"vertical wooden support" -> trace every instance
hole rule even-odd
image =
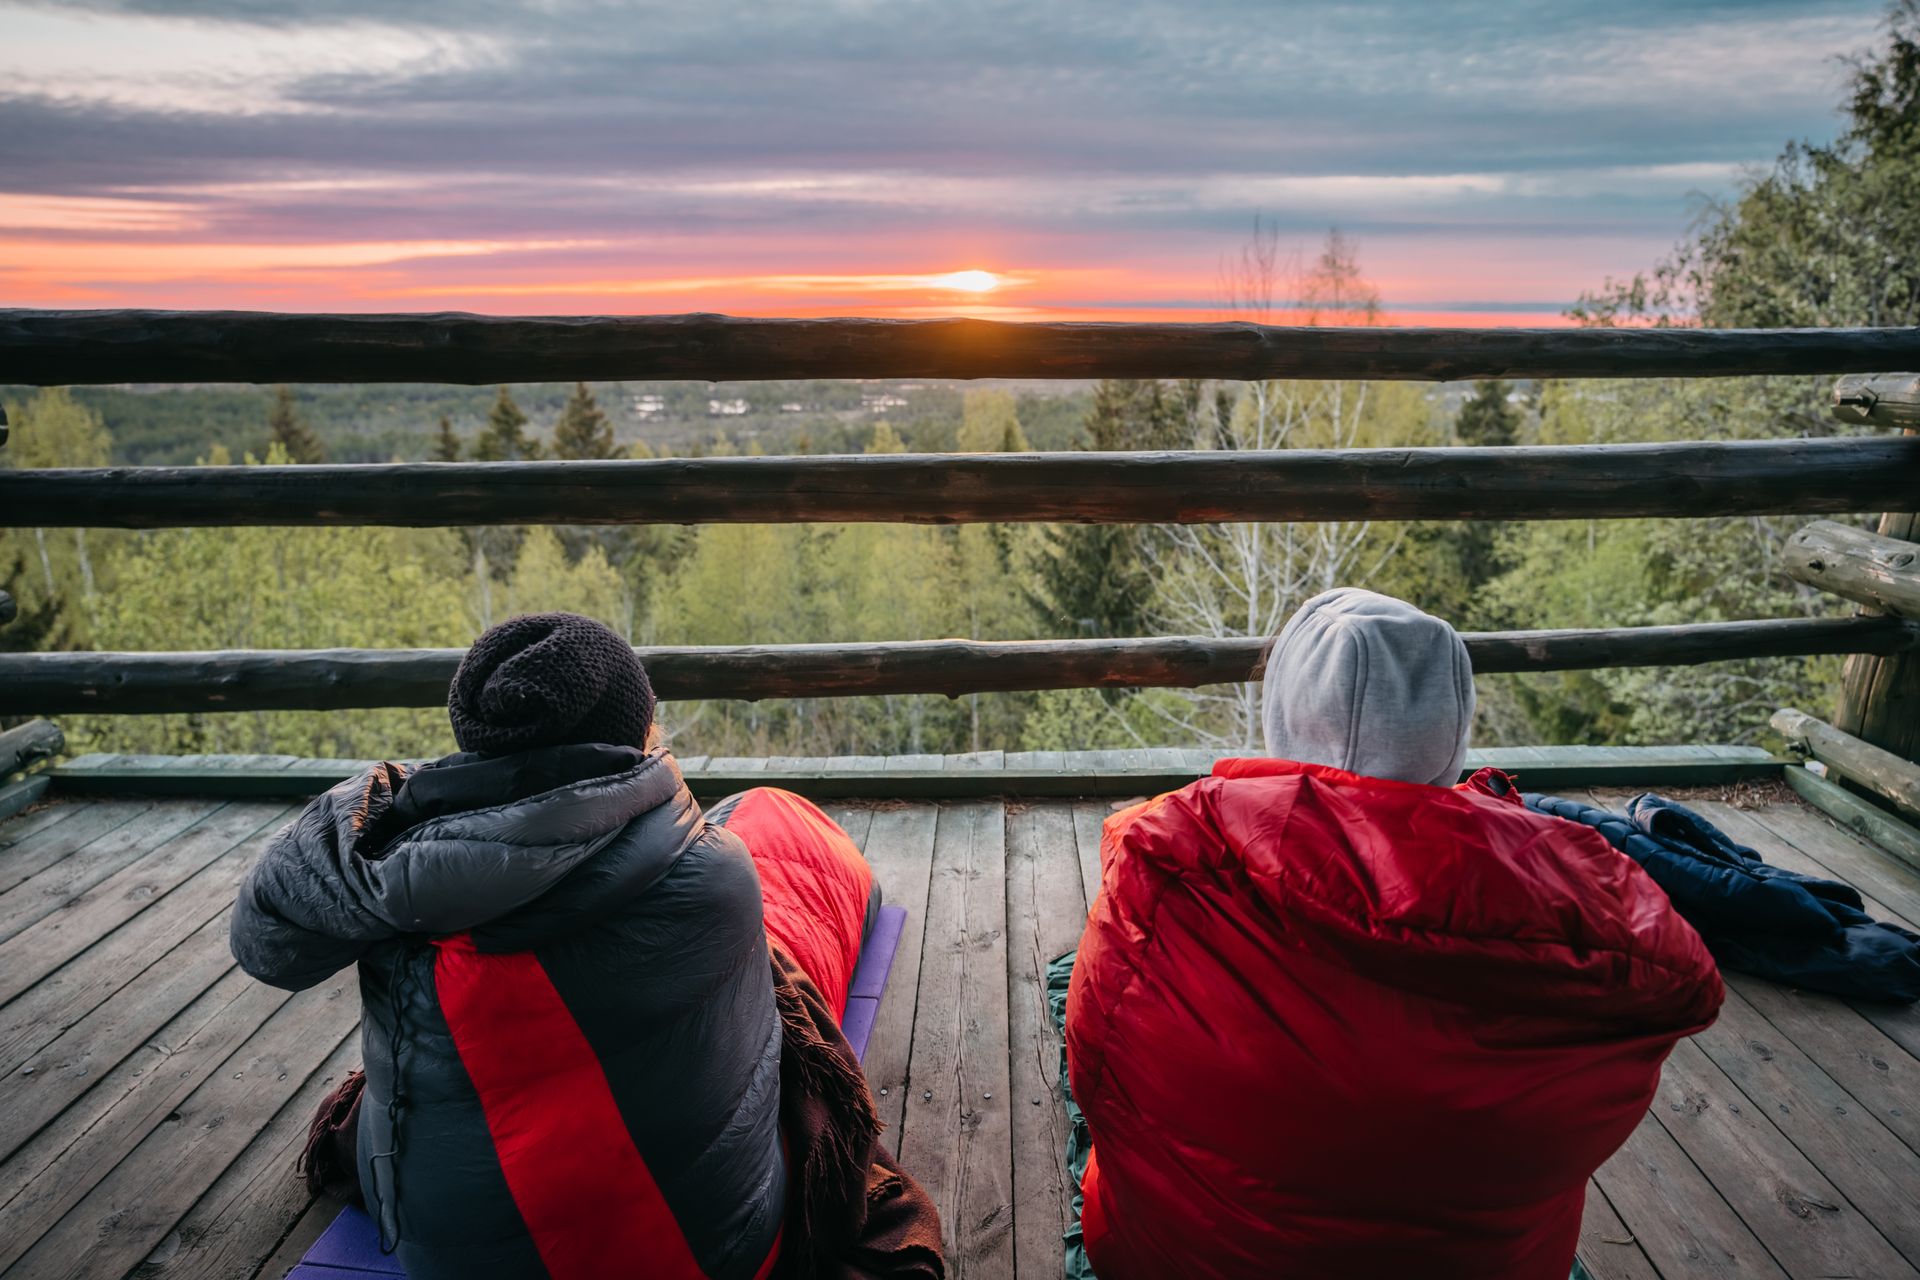
[[[17,617],[18,607],[14,597],[8,592],[0,589],[0,627],[10,623]],[[10,430],[4,405],[0,403],[0,448],[4,448],[8,441]]]
[[[1834,726],[1910,761],[1920,761],[1920,653],[1883,655],[1852,655],[1846,661]],[[1920,514],[1884,513],[1877,530],[1882,536],[1920,543]],[[1912,392],[1881,395],[1866,410],[1884,415],[1900,408],[1903,421],[1912,422]],[[1848,412],[1856,407],[1844,404],[1847,379],[1835,391],[1835,415],[1845,420],[1866,420]],[[1877,384],[1882,391],[1899,387],[1920,388],[1920,377],[1900,374],[1901,383],[1884,378]],[[1918,430],[1909,424],[1904,434],[1914,436]]]

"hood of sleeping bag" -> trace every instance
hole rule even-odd
[[[1714,1019],[1724,991],[1708,951],[1650,878],[1593,831],[1527,811],[1502,775],[1484,771],[1454,789],[1370,778],[1323,766],[1271,760],[1224,760],[1210,777],[1109,818],[1103,831],[1103,882],[1078,954],[1067,1007],[1066,1041],[1071,1087],[1090,1125],[1094,1149],[1083,1185],[1085,1246],[1102,1280],[1189,1277],[1493,1276],[1565,1280],[1574,1253],[1587,1179],[1643,1118],[1671,1045]]]
[[[231,922],[233,953],[250,974],[295,989],[358,962],[366,1082],[357,1141],[360,1185],[375,1223],[413,1280],[581,1280],[635,1272],[676,1280],[752,1280],[772,1256],[785,1210],[786,1170],[778,1129],[780,1036],[758,879],[741,839],[704,819],[670,754],[614,744],[577,744],[499,757],[461,755],[424,767],[383,764],[319,796],[269,847],[245,880]]]
[[[1670,897],[1677,910],[1695,926],[1718,962],[1727,968],[1803,988],[1852,998],[1907,1003],[1920,999],[1920,935],[1866,915],[1859,893],[1846,883],[1801,874],[1765,863],[1753,849],[1731,840],[1703,816],[1674,801],[1648,793],[1633,798],[1625,816],[1566,798],[1529,794],[1524,799],[1529,808],[1591,827],[1642,866]]]

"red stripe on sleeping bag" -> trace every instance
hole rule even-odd
[[[475,1086],[507,1185],[553,1280],[592,1280],[628,1274],[672,1280],[704,1280],[704,1276],[621,1116],[599,1062],[539,961],[530,953],[482,954],[465,934],[437,941],[436,974],[439,1001],[464,1067]]]

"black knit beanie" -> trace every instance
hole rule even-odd
[[[630,646],[606,625],[572,613],[549,613],[516,617],[482,633],[462,660],[450,686],[449,711],[455,740],[463,751],[497,755],[566,744],[599,743],[645,748],[656,702],[647,674]]]

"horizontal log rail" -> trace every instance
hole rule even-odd
[[[1833,416],[1842,421],[1879,426],[1913,428],[1920,427],[1920,374],[1852,375],[1838,379],[1833,390]]]
[[[1266,326],[1257,324],[1043,323],[980,320],[764,319],[702,314],[659,316],[499,317],[460,313],[331,315],[225,312],[0,310],[0,383],[67,385],[133,382],[433,382],[457,384],[586,380],[749,380],[827,378],[1313,378],[1424,380],[1862,373],[1920,366],[1920,328],[1729,330],[1677,328],[1502,329]]]
[[[738,457],[620,461],[0,470],[0,522],[16,527],[150,527],[268,525],[690,524],[849,521],[939,524],[976,521],[1154,523],[1419,519],[1521,520],[1914,510],[1920,507],[1920,436],[1837,439],[1486,448]]]
[[[1896,805],[1911,816],[1920,816],[1920,763],[1905,760],[1792,707],[1777,710],[1769,722],[1782,736],[1828,768]]]
[[[639,648],[658,695],[671,700],[964,693],[1072,688],[1190,687],[1260,678],[1265,661],[1262,639],[1165,638],[1012,642],[950,640],[889,643],[722,647]],[[366,708],[441,704],[462,649],[0,653],[0,714],[134,713]],[[1851,619],[1786,619],[1639,628],[1472,633],[1464,635],[1477,674],[1654,665],[1686,665],[1744,658],[1854,652],[1890,653],[1920,648],[1920,624],[1876,616]]]
[[[41,761],[56,757],[65,750],[65,740],[62,731],[50,722],[42,719],[31,721],[0,733],[0,781],[13,772],[25,769]]]
[[[1815,521],[1790,537],[1782,553],[1785,570],[1793,579],[1889,613],[1909,618],[1920,618],[1920,544],[1888,537],[1834,521]]]

